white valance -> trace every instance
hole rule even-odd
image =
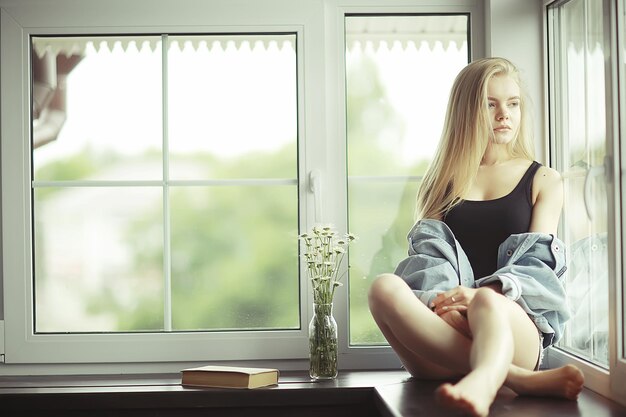
[[[371,47],[377,49],[384,45],[390,49],[399,43],[404,50],[413,43],[418,49],[424,42],[433,50],[439,43],[445,50],[452,45],[459,49],[467,46],[468,34],[468,15],[412,15],[382,16],[347,16],[345,21],[346,45],[348,49]],[[149,48],[154,51],[162,42],[160,34],[151,36],[85,36],[33,37],[33,48],[38,57],[43,57],[46,52],[51,52],[53,56],[63,54],[67,56],[74,55],[82,55],[89,45],[98,51],[104,48],[111,50],[121,47],[125,51],[130,47],[138,49]],[[167,37],[169,47],[181,48],[187,44],[195,49],[206,48],[210,51],[215,47],[223,49],[230,47],[241,48],[242,46],[254,48],[260,45],[265,48],[295,48],[296,34],[234,34],[230,35],[171,35]]]
[[[68,56],[75,55],[83,55],[89,45],[98,51],[104,48],[110,51],[120,47],[125,51],[129,48],[143,49],[148,48],[153,51],[162,44],[162,36],[91,36],[85,37],[67,36],[65,37],[34,37],[32,44],[35,52],[40,59],[48,52],[55,56],[61,54]],[[181,49],[187,45],[191,45],[195,50],[206,47],[209,51],[216,47],[224,49],[232,46],[238,49],[245,45],[251,48],[261,45],[265,48],[294,48],[295,35],[284,35],[221,35],[199,36],[187,36],[173,35],[167,37],[167,42],[170,48],[174,47]]]
[[[446,50],[452,45],[459,49],[467,47],[468,35],[468,16],[464,15],[405,15],[401,16],[346,16],[346,43],[348,50],[371,47],[377,50],[384,45],[390,50],[398,44],[404,49],[413,44],[416,48],[420,48],[423,42],[433,49],[439,44]]]

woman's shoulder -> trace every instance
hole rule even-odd
[[[543,184],[557,184],[562,182],[562,178],[560,173],[556,170],[550,167],[545,166],[540,164],[540,165],[535,175],[535,180]]]
[[[562,195],[563,180],[560,173],[555,169],[542,165],[540,165],[534,177],[533,184],[533,202],[540,195],[557,193],[555,195]]]

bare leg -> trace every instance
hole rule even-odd
[[[505,309],[501,300],[502,296],[489,289],[479,289],[476,294],[468,309],[468,317],[470,328],[474,337],[474,342],[471,347],[469,360],[472,371],[454,385],[448,383],[441,386],[437,392],[438,399],[443,403],[453,408],[459,409],[475,416],[486,416],[493,401],[498,391],[505,381],[509,367],[513,363],[514,347],[514,336]],[[504,314],[493,314],[494,311],[500,311]]]
[[[449,378],[454,375],[458,376],[463,375],[470,371],[468,356],[472,341],[456,331],[417,299],[406,283],[400,278],[391,274],[381,275],[372,285],[369,293],[370,309],[375,320],[390,344],[410,372],[416,377],[439,378]]]
[[[472,368],[471,360],[477,368],[484,360],[479,352],[471,356],[472,341],[455,330],[419,301],[402,279],[392,274],[384,274],[375,281],[370,291],[370,309],[381,330],[409,372],[417,378],[446,379],[468,374]],[[505,384],[520,394],[531,395],[548,395],[574,399],[582,388],[582,375],[576,367],[566,367],[547,371],[533,372],[539,352],[537,331],[533,323],[517,304],[498,295],[498,309],[503,308],[508,314],[498,314],[506,319],[504,337],[496,333],[497,343],[504,343],[505,351],[496,353],[499,363],[506,362],[506,358],[511,358],[510,338],[513,337],[512,363],[496,370],[498,380],[502,380],[502,369],[507,370]],[[446,401],[450,397],[455,398],[461,391],[447,387],[440,390],[441,398]],[[478,315],[473,325],[480,334],[482,323],[477,319],[482,315],[479,302],[474,309],[473,315]],[[537,339],[537,350],[527,349],[528,341]],[[483,340],[489,340],[492,336],[488,327],[482,334]],[[491,298],[480,296],[489,303],[481,308],[489,311]],[[488,365],[480,371],[484,372],[494,368]],[[492,361],[488,355],[483,355],[488,361]],[[463,383],[458,389],[468,385]],[[516,331],[511,337],[513,327]],[[480,373],[471,377],[480,377]],[[492,347],[486,346],[487,352]],[[481,410],[485,407],[478,405]]]
[[[406,370],[414,377],[421,379],[433,379],[437,380],[444,379],[454,379],[462,377],[463,373],[454,371],[442,366],[438,365],[431,361],[423,358],[407,348],[397,340],[395,336],[387,326],[383,324],[379,324],[381,331],[400,359]]]
[[[581,371],[576,367],[572,365],[568,365],[558,368],[539,371],[532,371],[520,368],[514,366],[510,367],[505,385],[512,389],[519,395],[546,396],[563,398],[571,400],[576,400],[583,387],[584,381],[584,377]]]

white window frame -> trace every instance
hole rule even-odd
[[[626,138],[626,109],[619,104],[626,102],[626,69],[624,63],[626,58],[625,54],[626,42],[626,9],[624,3],[618,0],[612,0],[610,4],[610,25],[611,53],[614,57],[611,61],[611,106],[613,110],[610,126],[610,130],[618,159],[613,165],[612,175],[619,187],[621,198],[616,198],[613,207],[617,216],[621,216],[621,220],[616,227],[616,232],[621,233],[616,238],[616,253],[622,255],[615,258],[615,280],[610,283],[610,314],[609,329],[612,334],[609,359],[611,367],[610,384],[611,396],[626,406],[626,351],[624,331],[626,322],[626,298],[623,266],[626,265],[626,254],[623,247],[626,237],[626,145],[619,138]]]
[[[298,81],[298,107],[305,110],[298,114],[298,137],[306,145],[306,137],[323,137],[323,123],[310,116],[306,121],[302,115],[315,113],[306,109],[320,108],[324,96],[311,87],[316,83],[316,74],[321,74],[321,34],[312,30],[316,20],[307,2],[302,1],[302,8],[256,17],[266,9],[258,5],[242,12],[238,7],[220,3],[204,6],[186,7],[180,2],[134,1],[135,14],[128,10],[128,3],[122,0],[84,4],[61,0],[53,2],[3,2],[0,12],[2,62],[12,62],[11,66],[2,66],[2,182],[3,204],[3,282],[4,288],[5,362],[27,368],[29,364],[44,364],[49,368],[59,368],[51,364],[69,363],[74,364],[104,362],[117,364],[124,369],[143,368],[151,370],[160,368],[144,365],[169,362],[197,362],[215,360],[285,360],[302,359],[307,353],[307,308],[302,309],[300,330],[271,331],[80,334],[33,334],[33,291],[31,254],[30,131],[30,36],[47,34],[62,35],[101,35],[125,33],[142,34],[177,33],[258,33],[265,32],[296,33],[297,51],[307,51],[307,60],[302,53],[297,55]],[[303,185],[306,171],[315,163],[305,156],[304,146],[299,149],[299,200],[307,202],[309,198]],[[302,284],[298,301],[302,307],[309,304],[307,287]],[[300,228],[312,222],[307,216],[308,211],[301,208]],[[264,5],[283,11],[282,2],[269,0]]]
[[[0,374],[122,373],[176,371],[189,364],[222,361],[266,364],[284,369],[306,369],[308,365],[308,323],[312,314],[310,284],[305,279],[300,284],[301,325],[299,330],[242,332],[115,334],[33,334],[31,244],[30,123],[29,36],[34,35],[81,35],[187,33],[246,33],[291,32],[297,35],[299,165],[298,170],[300,228],[304,230],[318,222],[334,224],[338,230],[345,230],[347,222],[347,188],[346,180],[344,18],[346,14],[385,13],[389,14],[452,13],[469,14],[471,27],[470,46],[474,57],[484,56],[483,1],[375,0],[250,0],[245,7],[225,0],[213,0],[201,3],[188,0],[134,0],[131,10],[125,0],[77,3],[70,0],[52,0],[48,2],[0,0],[0,58],[4,64],[0,76],[1,103],[2,211],[2,253],[4,305],[4,353],[5,365],[0,365]],[[399,366],[398,358],[389,347],[349,346],[348,289],[335,298],[335,313],[340,331],[340,369],[395,368]],[[320,188],[312,187],[311,174],[319,180]]]
[[[626,260],[622,245],[625,238],[626,227],[624,223],[626,204],[626,187],[623,164],[626,159],[626,148],[620,141],[626,125],[626,109],[620,107],[620,97],[626,97],[625,76],[624,65],[619,63],[624,61],[623,50],[625,46],[623,19],[617,18],[625,13],[621,0],[603,0],[603,7],[610,12],[604,15],[605,39],[605,49],[609,63],[605,69],[607,88],[605,92],[606,96],[607,144],[607,175],[608,219],[613,222],[614,227],[608,227],[609,263],[609,370],[605,369],[577,357],[559,348],[551,348],[547,357],[549,368],[570,364],[580,367],[585,375],[585,385],[600,394],[626,405],[626,386],[623,382],[626,378],[626,364],[624,346],[624,279],[622,266]],[[544,1],[544,27],[548,27],[548,6],[560,3],[556,1]],[[552,156],[556,152],[558,144],[551,143]],[[552,105],[550,113],[556,118],[555,109]],[[545,76],[547,81],[548,74],[547,66]],[[546,44],[551,41],[545,36]],[[544,61],[548,62],[547,52]]]
[[[346,116],[345,76],[346,72],[345,55],[345,17],[349,15],[370,14],[427,14],[448,13],[469,14],[470,24],[469,51],[479,58],[484,52],[483,10],[481,2],[472,0],[461,5],[454,1],[443,0],[434,5],[429,1],[399,0],[382,2],[378,0],[328,0],[325,6],[326,50],[326,107],[327,137],[333,143],[341,144],[337,151],[329,154],[327,168],[329,177],[346,178],[347,145],[346,140],[347,123]],[[350,369],[399,368],[401,364],[397,356],[389,346],[350,346],[347,292],[345,292],[341,305],[335,311],[340,333],[340,366]],[[344,231],[347,227],[347,180],[328,185],[333,187],[333,193],[336,197],[336,204],[327,208],[332,218],[338,219],[339,229]],[[358,235],[358,230],[350,231]]]

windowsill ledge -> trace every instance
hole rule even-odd
[[[449,414],[434,401],[433,393],[440,382],[412,380],[405,371],[341,371],[337,380],[312,382],[304,372],[282,372],[278,386],[249,390],[207,389],[181,387],[179,375],[122,376],[6,377],[0,377],[0,415],[50,415],[80,413],[93,416],[108,415],[155,415],[155,409],[159,416],[187,416],[203,414],[237,416],[253,412],[258,416],[316,415],[335,416],[357,413],[361,416],[436,416]],[[578,402],[542,398],[518,397],[506,388],[501,390],[491,410],[490,416],[518,415],[549,416],[577,416],[609,417],[626,415],[626,409],[589,390],[584,390]]]

